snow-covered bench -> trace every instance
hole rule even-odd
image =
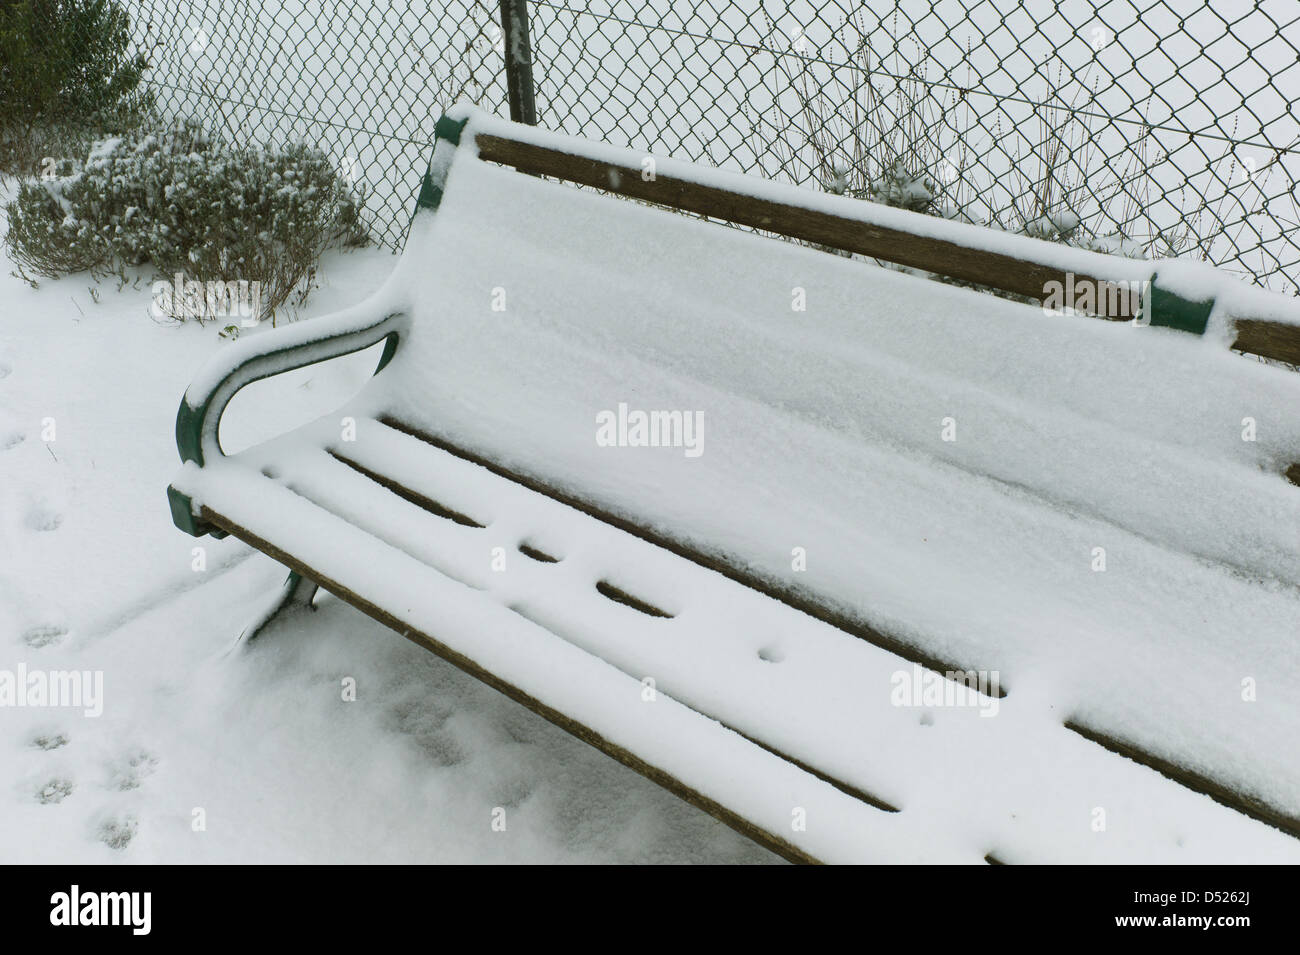
[[[569,138],[458,108],[442,119],[406,250],[389,282],[363,305],[226,346],[188,388],[176,422],[183,467],[168,490],[175,524],[192,534],[235,535],[292,569],[281,599],[246,632],[324,588],[788,858],[801,861],[1300,861],[1300,767],[1292,756],[1300,718],[1300,491],[1283,477],[1300,453],[1300,375],[1231,355],[1229,347],[1297,360],[1295,306],[1198,267],[1115,258]],[[222,454],[217,426],[229,399],[248,382],[382,343],[376,377],[338,413],[235,455]],[[1052,282],[1136,283],[1123,324],[1042,309],[652,207],[646,201],[1042,298]]]

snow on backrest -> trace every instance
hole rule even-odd
[[[407,252],[416,328],[384,380],[397,414],[412,425],[613,510],[753,561],[764,546],[763,513],[778,510],[827,527],[869,519],[873,463],[885,454],[926,468],[959,468],[1189,549],[1258,570],[1300,574],[1294,533],[1298,492],[1277,475],[1300,443],[1300,376],[1254,364],[1180,332],[1043,314],[1042,310],[489,165],[465,153],[454,161],[441,207],[417,226]],[[1242,440],[1247,419],[1256,440]]]

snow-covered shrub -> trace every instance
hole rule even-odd
[[[150,265],[169,280],[178,272],[189,282],[260,282],[262,317],[273,317],[276,309],[292,299],[300,303],[309,290],[319,255],[334,243],[358,244],[366,238],[358,220],[358,201],[326,154],[304,143],[272,148],[232,148],[192,123],[97,143],[78,174],[23,182],[8,207],[9,231],[6,240],[11,256],[23,268],[48,277],[85,269],[102,275],[132,265]]]
[[[1050,241],[1068,242],[1080,227],[1081,221],[1077,215],[1067,210],[1062,209],[1028,220],[1024,225],[1023,230],[1026,235]]]
[[[1075,246],[1135,257],[1184,254],[1206,244],[1194,216],[1175,231],[1137,238],[1152,223],[1136,200],[1150,191],[1156,145],[1147,126],[1123,163],[1113,162],[1096,146],[1090,113],[1082,106],[1091,88],[1086,71],[1076,76],[1058,64],[1054,77],[1046,61],[1038,71],[1045,83],[1042,95],[1027,103],[1037,128],[1002,127],[1012,117],[995,109],[992,118],[973,109],[969,90],[927,80],[927,69],[936,62],[930,51],[912,38],[898,36],[898,11],[887,28],[884,14],[855,17],[812,49],[803,33],[792,37],[765,13],[762,45],[773,57],[774,69],[765,73],[762,94],[740,104],[748,129],[745,141],[764,177],[816,186],[829,193]],[[924,273],[930,277],[1021,301],[1028,299],[975,283]],[[849,257],[848,253],[810,241],[811,247]],[[1097,227],[1109,223],[1115,231],[1098,236]]]
[[[63,156],[62,147],[82,129],[124,129],[137,124],[150,109],[151,95],[139,85],[148,63],[143,53],[133,50],[130,19],[123,5],[115,0],[0,0],[0,169],[17,174],[32,174],[42,158]]]
[[[909,170],[905,159],[898,157],[868,188],[866,197],[879,203],[916,212],[928,212],[935,198],[936,188],[934,181],[922,174],[915,174]]]

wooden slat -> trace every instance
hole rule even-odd
[[[1296,326],[1254,319],[1238,318],[1235,322],[1237,337],[1232,347],[1238,350],[1300,366],[1300,326]]]
[[[512,166],[522,172],[543,175],[614,192],[622,195],[920,269],[1042,300],[1049,282],[1066,283],[1066,273],[1042,263],[776,201],[746,195],[669,176],[657,175],[651,181],[644,180],[640,169],[608,163],[546,147],[488,134],[479,134],[474,138],[481,158]],[[1300,364],[1300,326],[1247,318],[1236,319],[1236,349],[1293,364]],[[1116,300],[1104,292],[1114,282],[1097,276],[1074,273],[1074,284],[1096,283],[1098,303]],[[1134,316],[1097,313],[1097,318],[1126,321]]]
[[[377,419],[384,425],[461,459],[482,467],[503,478],[583,513],[606,524],[781,602],[798,611],[903,658],[938,673],[963,672],[974,669],[930,654],[911,644],[875,628],[863,620],[849,615],[802,588],[758,575],[738,561],[702,552],[684,541],[624,518],[579,495],[501,465],[490,459],[469,451],[391,416],[384,416]],[[1008,685],[1002,683],[991,691],[999,698],[1008,697]]]
[[[474,139],[481,158],[513,166],[523,172],[535,173],[616,192],[623,195],[870,256],[1041,299],[1047,282],[1064,280],[1064,273],[1048,266],[1002,254],[775,201],[758,198],[663,175],[644,181],[640,169],[606,163],[540,146],[481,133]],[[1076,275],[1075,281],[1100,281],[1094,277]]]
[[[765,829],[604,736],[591,727],[546,704],[428,634],[411,628],[406,622],[355,593],[351,589],[210,507],[202,506],[200,518],[234,536],[350,604],[397,633],[438,656],[712,816],[739,833],[789,861],[814,865],[821,861],[777,834]],[[1178,784],[1208,796],[1224,806],[1300,838],[1300,821],[1253,797],[1226,787],[1193,770],[1178,766],[1069,719],[1063,726],[1108,750],[1147,766]],[[726,727],[749,742],[871,807],[891,814],[901,810],[871,794],[820,771],[788,753],[724,723]],[[984,861],[996,865],[1005,864],[1004,860],[989,852]]]
[[[1227,786],[1196,769],[1186,767],[1172,762],[1107,733],[1095,730],[1073,719],[1068,719],[1063,723],[1066,728],[1114,753],[1132,760],[1191,790],[1207,796],[1222,805],[1279,830],[1300,840],[1300,819],[1283,811],[1254,795]]]
[[[683,800],[707,813],[742,835],[789,861],[798,864],[818,864],[822,861],[784,838],[755,824],[745,817],[607,738],[591,727],[546,704],[438,640],[435,636],[413,629],[404,621],[362,597],[342,583],[331,578],[229,518],[204,505],[200,510],[201,519],[224,530],[343,600],[390,629],[443,659],[581,740],[654,782]],[[760,747],[806,771],[805,767],[767,746]]]
[[[834,610],[811,597],[752,574],[723,559],[697,551],[682,542],[608,512],[581,497],[505,467],[389,416],[378,419],[386,426],[484,468],[523,487],[557,501],[765,595],[940,674],[968,668],[941,661]],[[1064,727],[1112,752],[1147,766],[1186,788],[1209,796],[1220,804],[1300,839],[1300,819],[1272,806],[1262,800],[1218,782],[1198,771],[1163,759],[1071,718],[1064,723]],[[899,811],[871,794],[853,789],[744,733],[746,738],[859,799],[885,811]],[[1006,686],[999,686],[996,694],[1002,698],[1008,697]],[[1300,481],[1300,465],[1295,465],[1296,479]]]

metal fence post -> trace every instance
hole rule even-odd
[[[500,0],[501,27],[503,35],[505,70],[507,82],[510,117],[514,121],[533,125],[537,123],[532,70],[532,54],[529,33],[529,23],[527,0]]]

